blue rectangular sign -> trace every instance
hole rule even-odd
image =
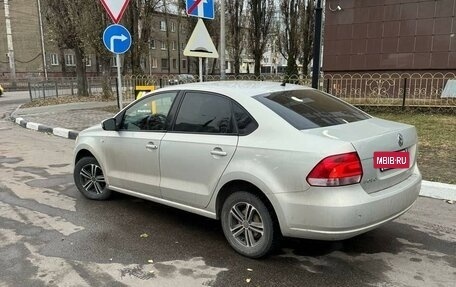
[[[214,8],[214,0],[186,0],[186,5],[187,15],[207,19],[214,19],[215,15]]]

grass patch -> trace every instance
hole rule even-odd
[[[418,163],[424,179],[434,181],[456,184],[456,114],[450,114],[421,113],[417,112],[400,112],[396,113],[381,111],[371,111],[370,114],[377,117],[385,119],[404,123],[414,125],[417,129],[419,139],[418,152]]]

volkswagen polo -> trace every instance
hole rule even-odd
[[[81,132],[77,139],[74,154],[74,178],[76,186],[85,197],[95,200],[107,200],[114,191],[142,198],[215,219],[220,220],[224,234],[231,247],[241,254],[253,258],[263,257],[274,248],[282,236],[323,240],[343,240],[371,230],[398,217],[409,209],[418,197],[421,184],[421,176],[416,163],[417,145],[417,133],[413,126],[375,118],[333,96],[307,87],[271,82],[253,82],[231,81],[187,84],[169,87],[155,91],[129,105],[112,118]],[[406,152],[411,156],[408,168],[374,169],[374,152]]]

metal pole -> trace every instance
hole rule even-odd
[[[178,73],[181,74],[181,52],[182,54],[181,47],[180,36],[181,16],[181,12],[179,8],[178,13],[177,31],[177,42],[178,60]]]
[[[226,78],[225,55],[225,48],[226,44],[225,33],[225,0],[221,0],[221,16],[220,21],[221,25],[220,30],[220,70],[221,80],[223,80]]]
[[[123,103],[122,86],[122,81],[120,63],[121,61],[120,56],[118,53],[116,56],[117,75],[118,86],[119,92],[119,106],[121,110],[123,107]]]
[[[45,45],[44,38],[43,25],[41,11],[41,0],[37,0],[38,10],[39,21],[40,31],[41,43],[42,53],[43,69],[46,81],[48,78],[47,67],[46,62],[46,58]]]
[[[200,82],[203,82],[203,60],[200,56],[199,58],[199,74]]]
[[[10,15],[9,4],[9,0],[4,0],[5,20],[6,32],[7,36],[8,56],[9,60],[10,72],[11,78],[13,82],[13,86],[15,86],[16,74],[15,60],[13,43],[12,32]]]
[[[28,82],[28,87],[29,91],[30,101],[33,101],[32,92],[31,84],[29,80]]]
[[[322,23],[322,11],[321,0],[317,0],[317,5],[315,9],[315,34],[314,38],[313,57],[313,61],[312,84],[312,88],[318,89],[318,85],[320,73],[320,63],[321,45]]]
[[[403,94],[402,109],[403,111],[405,108],[406,101],[407,89],[407,78],[404,78],[403,90]]]

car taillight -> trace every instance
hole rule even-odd
[[[307,182],[312,186],[323,186],[327,187],[332,186],[339,186],[355,184],[360,182],[363,174],[361,162],[356,152],[343,154],[326,157],[316,165],[307,177]]]

